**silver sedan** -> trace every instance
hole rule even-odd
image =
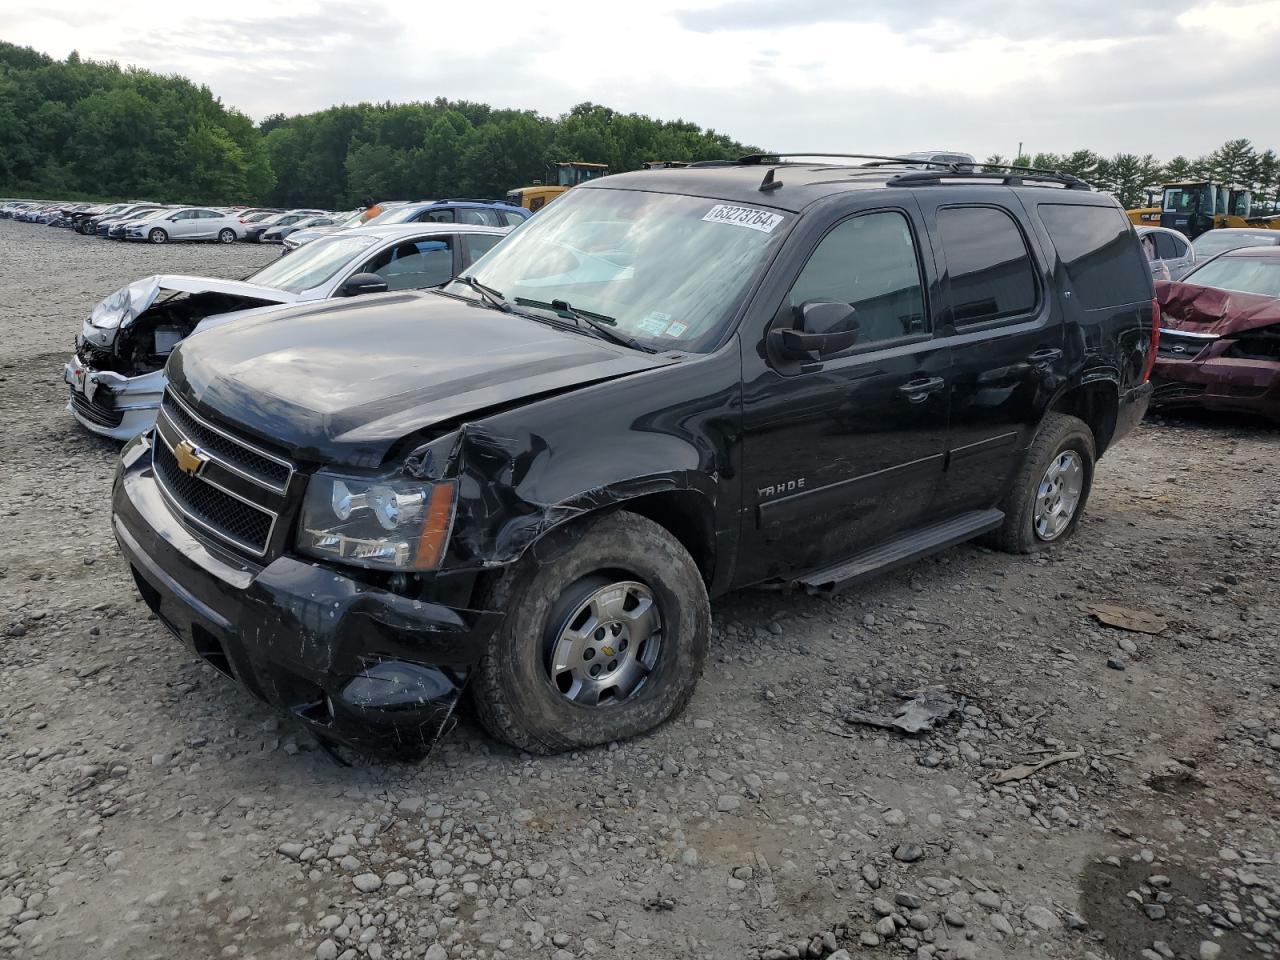
[[[203,207],[183,207],[175,209],[166,210],[144,221],[130,224],[124,232],[125,239],[144,241],[159,244],[175,241],[205,241],[232,243],[242,235],[243,227],[238,216],[217,210]]]

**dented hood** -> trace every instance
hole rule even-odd
[[[104,348],[110,346],[119,330],[127,327],[158,299],[179,293],[221,293],[284,304],[296,301],[298,295],[281,290],[247,282],[181,275],[153,275],[136,281],[118,290],[98,303],[83,326],[82,335],[88,341]]]
[[[409,292],[367,296],[324,305],[303,305],[196,334],[181,343],[166,367],[170,383],[180,394],[208,412],[284,448],[300,459],[368,467],[381,464],[396,441],[419,431],[529,399],[678,362],[679,355],[650,355],[537,321],[432,293]]]
[[[1157,281],[1155,286],[1162,313],[1162,325],[1168,328],[1224,336],[1263,327],[1280,324],[1280,300],[1269,296],[1232,291],[1182,282]]]

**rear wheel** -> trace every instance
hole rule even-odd
[[[991,536],[996,546],[1008,552],[1027,553],[1066,539],[1074,532],[1083,513],[1090,492],[1096,457],[1094,436],[1087,424],[1074,416],[1052,413],[1047,415],[1002,506],[1005,514],[1004,525]]]
[[[224,228],[219,233],[217,238],[220,243],[227,244],[233,243],[235,241],[236,237],[235,231],[230,228]]]
[[[154,244],[165,244],[169,238],[167,232],[163,229],[158,227],[152,229],[148,235],[149,241]]]
[[[495,590],[488,606],[506,610],[506,618],[494,636],[471,689],[480,720],[494,737],[533,753],[554,753],[636,736],[664,722],[688,703],[704,664],[710,636],[710,610],[705,587],[696,565],[682,545],[660,525],[638,515],[620,512],[589,520],[574,544],[552,562],[534,559],[535,548]]]

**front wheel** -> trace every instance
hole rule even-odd
[[[644,733],[681,711],[693,694],[710,642],[710,612],[706,589],[696,564],[681,544],[661,526],[636,514],[619,512],[586,521],[573,544],[552,560],[540,558],[537,544],[495,589],[488,605],[507,611],[471,687],[480,720],[494,737],[529,752],[547,754],[602,744]]]
[[[158,227],[151,230],[148,235],[149,242],[157,245],[166,243],[168,239],[168,233],[163,229]]]
[[[1005,515],[1004,524],[992,535],[996,547],[1011,553],[1030,553],[1066,539],[1074,532],[1084,511],[1091,488],[1096,457],[1095,439],[1090,428],[1077,417],[1051,412],[1045,418],[1029,449],[1026,459],[1002,505]]]
[[[224,228],[219,233],[217,237],[218,242],[225,244],[230,244],[234,242],[236,238],[235,231],[229,228]]]

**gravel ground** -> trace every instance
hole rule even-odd
[[[712,659],[688,713],[648,737],[592,751],[537,760],[493,744],[467,715],[427,762],[414,766],[333,757],[177,646],[139,601],[109,532],[109,490],[117,448],[82,431],[65,412],[60,371],[83,315],[103,294],[152,271],[241,276],[276,252],[248,246],[127,246],[0,220],[0,726],[0,956],[78,958],[710,958],[1237,958],[1280,954],[1280,718],[1276,576],[1280,522],[1275,431],[1244,421],[1208,419],[1148,423],[1100,464],[1089,514],[1074,541],[1035,557],[1012,557],[963,546],[829,600],[747,591],[716,603]],[[938,685],[963,704],[959,714],[915,738],[848,721],[847,710],[891,710],[902,690]],[[1091,602],[1149,611],[1169,622],[1157,636],[1105,627],[1081,608]],[[995,782],[1002,770],[1056,759],[1025,779]]]

